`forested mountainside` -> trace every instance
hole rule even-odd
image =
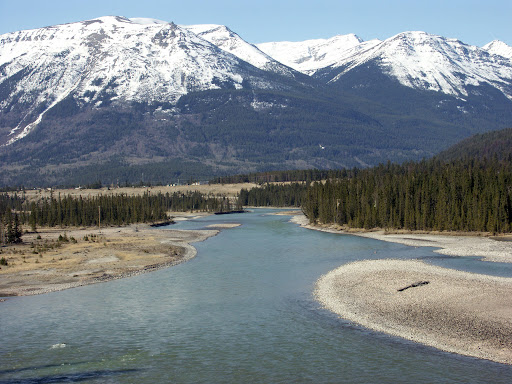
[[[369,229],[376,228],[437,231],[472,231],[496,233],[512,232],[512,158],[510,154],[510,138],[512,130],[506,130],[475,136],[456,145],[433,159],[401,164],[389,163],[370,168],[324,172],[328,177],[321,181],[307,182],[283,185],[269,185],[241,193],[244,201],[254,205],[281,205],[287,202],[292,206],[300,205],[303,211],[312,223],[335,224],[348,227]],[[320,174],[316,172],[278,173],[275,177],[299,180],[302,175],[304,181]],[[262,175],[252,175],[253,180]]]
[[[427,158],[470,135],[512,126],[512,66],[506,45],[495,42],[482,48],[423,32],[405,32],[382,41],[365,42],[353,35],[298,44],[299,50],[289,46],[282,56],[277,54],[281,44],[273,44],[275,57],[245,40],[225,26],[205,25],[181,26],[171,23],[109,16],[80,22],[0,35],[0,185],[50,186],[87,184],[101,180],[103,184],[150,182],[168,183],[191,179],[209,180],[214,176],[285,169],[370,167],[386,161],[401,162]],[[309,51],[312,67],[293,69],[287,55],[300,62]]]
[[[512,128],[482,134],[478,134],[466,139],[444,151],[440,153],[437,157],[440,161],[451,161],[457,159],[489,159],[487,160],[495,159],[499,161],[512,162]]]

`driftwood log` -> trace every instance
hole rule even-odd
[[[429,284],[429,281],[420,281],[415,283],[414,283],[405,287],[401,288],[396,291],[401,292],[407,289],[412,288]]]

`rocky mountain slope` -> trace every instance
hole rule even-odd
[[[0,35],[0,185],[74,183],[119,179],[133,182],[142,179],[165,182],[178,178],[209,178],[214,175],[284,168],[334,168],[372,165],[386,160],[399,161],[428,157],[471,134],[512,126],[512,69],[505,45],[494,42],[483,48],[473,47],[456,40],[419,32],[406,32],[385,40],[365,42],[353,35],[295,43],[250,44],[225,26],[213,25],[180,26],[160,20],[109,16],[86,21]]]
[[[139,22],[119,17],[103,17],[98,19],[28,31],[22,31],[1,36],[0,41],[1,94],[0,111],[11,115],[8,121],[3,120],[0,144],[10,144],[26,136],[39,124],[46,113],[69,97],[81,108],[88,106],[94,109],[100,108],[106,104],[122,105],[131,102],[150,104],[166,103],[174,106],[181,96],[190,92],[227,88],[240,89],[247,87],[262,89],[287,89],[287,85],[274,78],[269,78],[268,73],[254,67],[183,28],[171,23],[155,23]]]
[[[373,40],[365,43],[354,35],[339,36],[325,40],[313,40],[301,42],[260,43],[258,47],[272,56],[296,69],[329,83],[340,81],[350,71],[375,63],[383,74],[397,81],[402,85],[419,90],[440,92],[444,94],[463,98],[469,94],[471,88],[487,84],[499,90],[508,98],[512,100],[512,63],[509,59],[512,55],[512,48],[501,42],[495,41],[481,48],[469,45],[457,40],[421,32],[404,32],[383,41]]]

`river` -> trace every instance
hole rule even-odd
[[[512,266],[480,262],[474,258],[452,258],[439,256],[427,248],[416,248],[353,236],[332,234],[304,229],[288,222],[290,217],[273,215],[271,210],[257,210],[251,213],[209,217],[176,224],[175,229],[201,229],[215,223],[242,223],[240,227],[222,230],[218,235],[196,245],[199,254],[190,261],[171,268],[129,278],[36,296],[11,298],[0,304],[0,383],[265,383],[512,383],[512,367],[487,361],[444,352],[405,340],[368,330],[346,321],[321,308],[313,297],[314,283],[321,275],[345,263],[357,260],[383,258],[421,259],[438,265],[512,276]]]

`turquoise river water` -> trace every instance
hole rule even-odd
[[[272,215],[272,210],[255,210],[251,213],[209,217],[173,225],[177,229],[201,229],[213,223],[226,222],[242,223],[240,227],[224,230],[218,235],[196,245],[199,254],[190,261],[174,267],[130,278],[36,296],[11,298],[0,304],[0,384],[28,383],[365,383],[512,383],[512,366],[447,353],[398,338],[371,331],[346,321],[321,308],[313,296],[314,284],[321,275],[345,263],[357,260],[383,258],[420,259],[441,266],[512,277],[512,267],[506,264],[486,263],[474,258],[453,258],[439,256],[427,248],[415,248],[351,236],[331,234],[308,230],[288,222],[290,217]]]

